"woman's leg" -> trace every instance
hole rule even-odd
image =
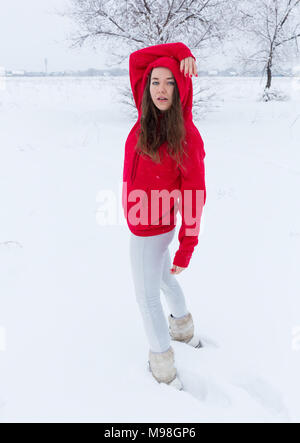
[[[151,352],[166,352],[170,347],[171,341],[167,321],[164,314],[160,298],[160,289],[162,277],[165,254],[174,235],[173,230],[163,234],[145,237],[135,235],[131,233],[130,240],[130,254],[132,275],[135,289],[136,299],[141,312],[146,333],[148,337]]]
[[[161,284],[161,288],[164,294],[170,311],[173,316],[177,318],[180,318],[188,314],[184,293],[175,276],[170,273],[170,269],[172,268],[172,264],[169,250],[167,249],[164,256],[163,272],[162,277]]]

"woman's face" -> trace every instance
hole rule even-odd
[[[172,103],[173,96],[173,92],[175,87],[175,79],[171,70],[167,68],[163,67],[158,67],[153,69],[151,75],[150,88],[150,92],[152,100],[156,107],[162,111],[165,111],[171,107]]]

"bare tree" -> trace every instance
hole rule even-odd
[[[63,13],[74,21],[77,29],[70,37],[72,42],[71,47],[78,47],[87,42],[112,43],[114,50],[118,49],[118,44],[122,48],[124,43],[132,51],[146,46],[180,40],[186,41],[191,50],[198,49],[208,41],[220,42],[225,36],[230,16],[227,12],[233,0],[121,0],[117,1],[113,0],[70,0],[70,7]]]
[[[298,44],[298,40],[300,36],[300,0],[242,0],[239,4],[239,11],[241,22],[239,29],[246,36],[252,38],[248,41],[249,46],[253,45],[254,52],[247,54],[245,48],[239,50],[239,54],[237,58],[243,63],[245,70],[251,66],[262,69],[262,76],[266,75],[267,79],[263,97],[267,102],[272,96],[270,90],[272,82],[272,74],[274,69],[284,72],[284,68],[282,65],[292,53],[299,52]]]
[[[98,43],[110,55],[108,65],[112,66],[123,62],[131,52],[147,46],[175,41],[184,41],[195,54],[196,58],[203,63],[205,58],[210,56],[203,55],[205,51],[214,47],[219,49],[235,17],[231,10],[234,0],[103,0],[70,0],[70,7],[61,14],[70,18],[75,23],[76,29],[74,33],[70,35],[71,47],[80,47],[91,42],[94,46]],[[128,101],[129,96],[131,97],[130,104],[134,106],[130,91],[123,90],[123,103]],[[198,95],[196,91],[194,103],[196,112]],[[200,99],[198,110],[201,104]]]

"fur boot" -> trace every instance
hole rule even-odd
[[[188,344],[193,347],[198,348],[202,348],[203,344],[198,336],[194,334],[194,326],[193,319],[191,313],[188,314],[181,318],[174,318],[171,313],[168,318],[169,322],[169,331],[171,336],[173,340],[180,341]]]
[[[183,388],[181,382],[177,376],[177,372],[174,363],[174,351],[171,346],[167,351],[160,353],[156,353],[149,350],[149,358],[148,362],[150,371],[155,379],[160,383],[165,383],[174,387],[180,390]]]

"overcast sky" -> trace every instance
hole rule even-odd
[[[69,18],[57,15],[57,11],[64,12],[70,0],[0,0],[0,66],[6,70],[45,71],[45,57],[48,61],[48,72],[68,70],[82,70],[90,68],[106,68],[105,63],[109,56],[100,50],[100,42],[95,52],[90,45],[75,50],[69,48],[71,43],[69,39],[70,33],[75,30],[75,26]],[[222,67],[224,60],[228,65],[229,59],[220,54],[215,57],[211,54],[203,67],[199,63],[199,68],[206,68]],[[120,67],[128,68],[125,60]]]
[[[105,67],[105,61],[99,48],[96,53],[92,48],[88,47],[74,50],[68,48],[70,42],[65,41],[72,30],[70,19],[57,16],[55,10],[64,10],[64,5],[68,4],[68,0],[0,0],[0,66],[7,70],[25,70],[44,71],[45,67],[44,59],[48,58],[48,72],[69,69],[87,69],[91,67],[100,69]]]
[[[90,68],[102,69],[106,67],[106,61],[111,61],[108,52],[106,56],[99,41],[96,51],[89,45],[76,49],[70,49],[71,42],[69,38],[70,34],[76,30],[75,25],[69,18],[58,16],[57,11],[64,12],[71,0],[0,0],[0,69],[11,70],[45,71],[45,57],[48,61],[48,72],[68,70],[84,70]],[[202,56],[197,58],[197,69],[222,69],[234,65],[233,56],[235,47],[225,42],[226,53],[218,52],[214,54],[210,49],[206,58]],[[120,67],[128,69],[128,59],[125,59]],[[119,49],[121,43],[117,43]]]

